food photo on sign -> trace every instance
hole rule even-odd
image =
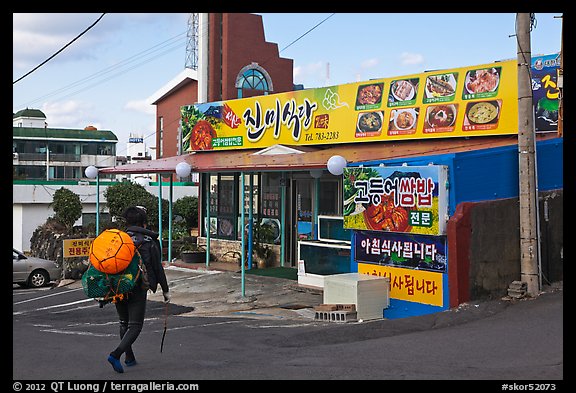
[[[468,102],[466,108],[463,129],[464,131],[469,130],[490,130],[498,127],[498,121],[502,103],[502,100],[490,100],[491,101]]]
[[[361,85],[358,87],[355,110],[365,110],[376,109],[380,108],[382,100],[383,92],[383,87],[384,83],[373,83],[375,84]]]
[[[454,100],[457,83],[458,73],[454,72],[452,73],[448,73],[428,76],[426,79],[424,103],[446,102]]]
[[[446,105],[436,105],[428,106],[426,110],[425,123],[423,130],[424,133],[443,132],[450,132],[454,131],[454,126],[457,115],[458,104],[448,104]]]
[[[412,105],[416,103],[418,87],[419,85],[419,78],[413,78],[409,79],[404,79],[391,81],[390,88],[388,99],[388,107],[403,106]]]
[[[412,108],[407,108],[395,109],[391,111],[388,129],[388,135],[401,135],[412,134],[416,132],[416,127],[418,123],[419,108],[416,107]]]
[[[183,153],[198,150],[211,150],[213,141],[217,136],[217,130],[219,129],[222,116],[221,107],[213,103],[204,111],[193,105],[187,106],[181,108],[182,137],[181,148]]]
[[[486,68],[471,70],[466,73],[463,95],[463,99],[485,98],[494,97],[497,93],[500,82],[500,78],[502,67],[493,67],[489,68]]]
[[[374,111],[372,112],[360,112],[358,115],[358,119],[355,136],[358,138],[360,137],[379,136],[382,130],[384,116],[382,111]]]

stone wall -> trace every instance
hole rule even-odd
[[[507,295],[507,290],[511,282],[521,280],[519,198],[504,199],[461,204],[457,208],[448,225],[450,286],[452,306],[471,300],[503,297]],[[563,189],[539,193],[540,255],[542,285],[563,281]]]
[[[223,262],[237,264],[239,267],[241,263],[241,242],[237,241],[221,239],[214,239],[210,238],[210,252],[218,262]],[[274,249],[274,255],[270,267],[276,266],[280,266],[280,245],[268,245]],[[206,237],[198,237],[197,239],[198,245],[206,245]]]

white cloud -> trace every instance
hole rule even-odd
[[[372,68],[376,66],[380,63],[379,59],[375,58],[371,58],[373,59],[368,59],[363,61],[360,66],[361,66],[362,69]]]
[[[323,86],[326,84],[327,76],[327,63],[319,61],[314,63],[310,63],[302,66],[294,66],[293,78],[295,84],[304,84],[306,88],[312,87]]]
[[[13,14],[13,63],[15,68],[28,68],[44,61],[64,47],[97,20],[100,14],[84,13],[80,14],[68,13],[61,14],[55,13],[43,13],[39,14]],[[75,41],[52,59],[51,62],[58,62],[89,58],[93,58],[94,48],[98,43],[103,41],[106,34],[91,34],[87,33]]]
[[[101,128],[101,122],[96,119],[94,115],[94,109],[91,105],[81,101],[70,100],[68,101],[47,103],[42,105],[41,110],[46,116],[46,121],[49,128],[67,128],[78,129],[91,125],[99,129]]]
[[[150,105],[147,101],[147,99],[143,99],[139,100],[134,100],[128,101],[124,107],[126,109],[131,110],[137,112],[143,113],[147,115],[155,115],[156,113],[156,106],[152,105]]]
[[[404,65],[414,65],[421,64],[425,61],[423,55],[414,53],[404,52],[400,54],[401,64]]]

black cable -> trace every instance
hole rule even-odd
[[[334,12],[327,17],[311,28],[300,36],[278,52],[278,55],[288,48],[301,39],[309,33],[318,27],[330,18],[336,14]],[[275,57],[276,56],[273,56],[265,61],[261,64],[259,65],[263,67],[266,63]]]
[[[45,64],[61,52],[84,34],[98,23],[103,17],[106,13],[103,13],[96,21],[76,37],[71,41],[51,56],[43,62],[27,73],[12,83],[14,84],[18,82],[35,71],[43,65]]]

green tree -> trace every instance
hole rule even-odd
[[[106,199],[110,215],[116,219],[121,219],[122,215],[126,208],[133,206],[142,206],[146,208],[147,212],[149,228],[158,232],[158,198],[146,190],[144,186],[138,184],[130,181],[125,181],[111,185],[105,190],[104,195]],[[162,199],[162,223],[163,227],[168,225],[169,205],[168,200]]]
[[[198,196],[185,196],[175,201],[173,205],[173,216],[181,216],[185,220],[187,232],[190,233],[191,228],[196,228],[198,225]]]
[[[82,216],[82,204],[78,195],[66,188],[62,187],[54,192],[53,201],[51,204],[55,214],[54,219],[65,226],[69,229],[73,227],[74,223]]]

